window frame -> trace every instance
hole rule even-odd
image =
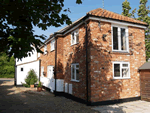
[[[80,64],[78,63],[75,63],[71,64],[71,81],[79,82],[80,80],[75,79],[77,78],[76,72],[77,68],[78,70],[80,69],[76,67],[78,65]],[[75,66],[75,69],[74,74],[74,79],[72,78],[73,74],[73,70],[72,66]]]
[[[51,39],[50,46],[51,50],[49,51],[54,51],[55,49],[55,39],[53,39],[52,41]]]
[[[125,52],[129,53],[129,40],[128,36],[129,38],[128,31],[128,27],[127,26],[117,25],[112,24],[111,26],[111,30],[112,32],[111,32],[112,46],[112,51],[115,52]],[[113,45],[113,27],[117,27],[118,29],[118,50],[114,49],[113,47],[114,43]],[[125,29],[126,43],[127,50],[121,50],[121,28],[124,28]]]
[[[47,45],[45,45],[44,48],[44,54],[47,54]]]
[[[130,79],[131,78],[130,75],[130,62],[126,62],[122,61],[118,62],[120,61],[114,61],[112,64],[113,69],[112,67],[113,71],[113,79]],[[115,77],[114,74],[114,64],[120,64],[120,77]],[[127,68],[129,69],[129,73],[128,77],[122,77],[122,69],[126,69]],[[128,67],[124,67],[122,65],[124,64],[128,64]]]
[[[71,33],[71,46],[79,43],[79,38],[77,43],[77,38],[75,34],[75,41],[76,42],[72,43],[73,36],[72,35],[73,33],[77,33],[79,37],[79,29],[77,29],[72,32]]]

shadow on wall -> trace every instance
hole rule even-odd
[[[110,100],[115,100],[120,98],[120,92],[122,92],[122,81],[117,80],[113,80],[112,59],[110,52],[111,48],[109,44],[111,39],[111,27],[107,27],[107,23],[101,23],[101,28],[97,27],[99,23],[97,22],[92,22],[90,21],[87,27],[88,35],[88,57],[88,77],[89,83],[88,81],[89,91],[89,100],[90,102],[94,102]],[[76,97],[86,100],[86,94],[87,96],[86,89],[86,44],[85,39],[86,37],[85,32],[86,34],[85,29],[80,31],[79,32],[79,42],[81,42],[81,39],[84,39],[83,44],[81,43],[75,45],[71,47],[73,51],[69,53],[64,53],[64,56],[66,60],[67,58],[66,64],[64,68],[64,79],[66,83],[71,83],[73,88],[73,95]],[[71,64],[73,63],[79,63],[79,75],[80,82],[74,82],[70,81],[71,79]],[[81,28],[85,28],[84,24]]]

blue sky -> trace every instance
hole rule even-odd
[[[83,2],[84,3],[80,4],[81,5],[76,4],[76,0],[63,0],[65,1],[64,4],[65,5],[64,8],[70,8],[71,12],[72,13],[68,13],[69,18],[70,16],[71,21],[74,21],[80,18],[81,17],[86,15],[86,13],[94,9],[99,8],[103,8],[102,0],[82,0]],[[122,2],[126,1],[124,0],[104,0],[104,9],[120,14],[122,13]],[[42,34],[46,35],[47,37],[48,38],[51,33],[53,33],[66,26],[67,25],[63,25],[60,27],[50,27],[45,31],[42,30],[36,27],[34,28],[35,32],[35,34],[41,35]],[[139,5],[140,0],[128,0],[130,3],[131,8],[133,9],[131,9],[132,11],[135,7],[138,11]],[[150,5],[150,0],[148,0],[147,6],[148,5]]]

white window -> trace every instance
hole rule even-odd
[[[43,72],[44,74],[44,67],[42,65],[41,70],[41,74],[42,78],[44,76]]]
[[[75,81],[79,82],[79,64],[77,63],[75,64],[71,64],[71,81]]]
[[[128,34],[128,28],[126,27],[124,27],[112,25],[112,50],[115,51],[128,52],[129,51],[129,47]]]
[[[47,45],[45,45],[44,48],[44,54],[47,54]]]
[[[129,62],[113,62],[113,78],[116,79],[130,78],[130,66]]]
[[[71,45],[77,44],[79,41],[79,30],[78,29],[74,31],[71,33]]]
[[[51,51],[55,50],[55,40],[54,38],[51,42],[50,47],[51,45]]]

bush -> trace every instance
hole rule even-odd
[[[40,80],[39,83],[37,87],[42,87]]]
[[[33,69],[29,71],[27,76],[25,80],[26,84],[23,84],[23,86],[28,87],[31,85],[34,85],[38,80],[37,76],[34,70]]]

